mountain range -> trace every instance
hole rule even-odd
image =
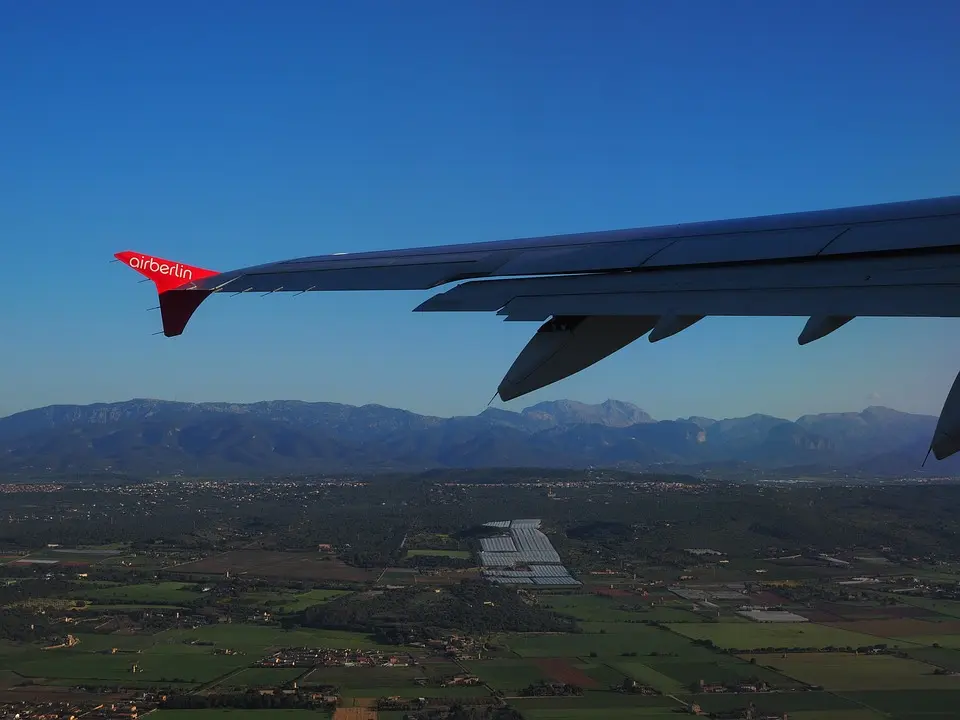
[[[568,400],[542,402],[518,412],[489,408],[477,415],[441,418],[376,405],[354,406],[326,402],[270,401],[245,404],[221,403],[186,403],[144,399],[105,404],[48,406],[0,418],[0,472],[9,477],[110,473],[144,477],[175,474],[197,476],[309,474],[326,472],[411,471],[433,468],[530,467],[548,468],[615,467],[627,469],[711,473],[773,471],[866,473],[880,476],[929,475],[960,475],[960,460],[930,461],[920,470],[937,418],[881,407],[870,407],[860,412],[806,415],[794,421],[758,414],[728,420],[699,417],[658,421],[634,404],[610,399],[596,406]]]

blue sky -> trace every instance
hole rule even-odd
[[[411,314],[428,293],[355,293],[210,299],[179,339],[150,335],[160,327],[151,287],[111,260],[113,252],[129,248],[216,270],[311,254],[474,241],[813,209],[960,193],[960,55],[954,2],[708,2],[414,1],[81,3],[4,3],[0,37],[0,256],[7,279],[0,287],[0,414],[52,403],[108,401],[147,396],[184,400],[299,399],[382,404],[442,415],[479,412],[537,325],[503,322],[491,315]],[[874,403],[937,414],[960,363],[958,321],[861,319],[810,347],[795,345],[803,319],[710,319],[655,347],[642,341],[569,380],[506,405],[512,409],[561,396],[595,403],[609,397],[633,401],[658,417],[857,410]]]

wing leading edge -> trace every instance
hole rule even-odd
[[[179,335],[195,309],[207,296],[218,293],[429,289],[460,282],[416,307],[417,312],[495,312],[506,320],[540,322],[541,326],[500,383],[498,393],[503,401],[516,398],[572,375],[646,335],[651,342],[662,341],[708,316],[805,316],[810,318],[797,341],[802,345],[822,338],[859,316],[892,317],[960,317],[960,196],[781,215],[525,239],[301,258],[217,273],[127,252],[115,256],[144,274],[144,262],[191,270],[192,276],[181,283],[156,279],[166,336]],[[931,449],[940,460],[960,450],[960,375],[944,406]]]

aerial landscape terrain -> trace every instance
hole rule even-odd
[[[3,2],[0,18],[0,339],[0,720],[960,720],[960,105],[957,1],[882,2],[358,1],[60,2]]]
[[[533,467],[546,446],[530,439],[544,433],[579,438],[577,447],[663,425],[626,402],[590,406],[563,401],[485,418],[436,419],[384,408],[295,403],[196,405],[133,401],[108,405],[43,408],[0,420],[6,471],[0,492],[0,717],[160,718],[257,717],[265,711],[291,718],[570,720],[673,717],[938,720],[955,717],[960,695],[960,486],[949,477],[893,477],[864,470],[894,433],[910,442],[929,430],[929,419],[877,407],[843,416],[811,416],[794,423],[767,418],[683,421],[724,438],[718,457],[756,470],[733,477],[713,477],[698,463],[695,472],[618,467],[626,451],[610,450],[619,461],[576,467],[584,455],[568,454],[565,467]],[[527,467],[485,467],[454,452],[471,437],[533,446]],[[797,446],[770,432],[784,425],[839,458],[863,458],[857,474],[839,473],[833,463],[790,473]],[[371,446],[393,448],[379,471],[291,471]],[[273,426],[275,448],[254,442]],[[643,461],[649,449],[669,444],[637,441]],[[217,475],[192,472],[187,458]],[[237,477],[224,476],[231,465],[247,468]],[[253,477],[261,467],[282,475]]]

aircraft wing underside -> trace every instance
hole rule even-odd
[[[164,334],[179,335],[199,303],[214,293],[429,289],[460,282],[416,307],[418,312],[461,311],[496,313],[509,321],[530,321],[543,323],[501,382],[497,392],[503,400],[513,399],[572,375],[647,334],[651,343],[663,340],[708,316],[805,316],[810,318],[798,340],[802,345],[824,337],[858,316],[895,317],[960,317],[960,198],[954,197],[785,215],[505,241],[309,257],[218,273],[176,264],[177,281],[155,277],[164,314]],[[931,447],[939,460],[960,450],[960,381],[949,394]],[[116,256],[150,278],[144,264],[172,268],[174,264],[127,251]]]

